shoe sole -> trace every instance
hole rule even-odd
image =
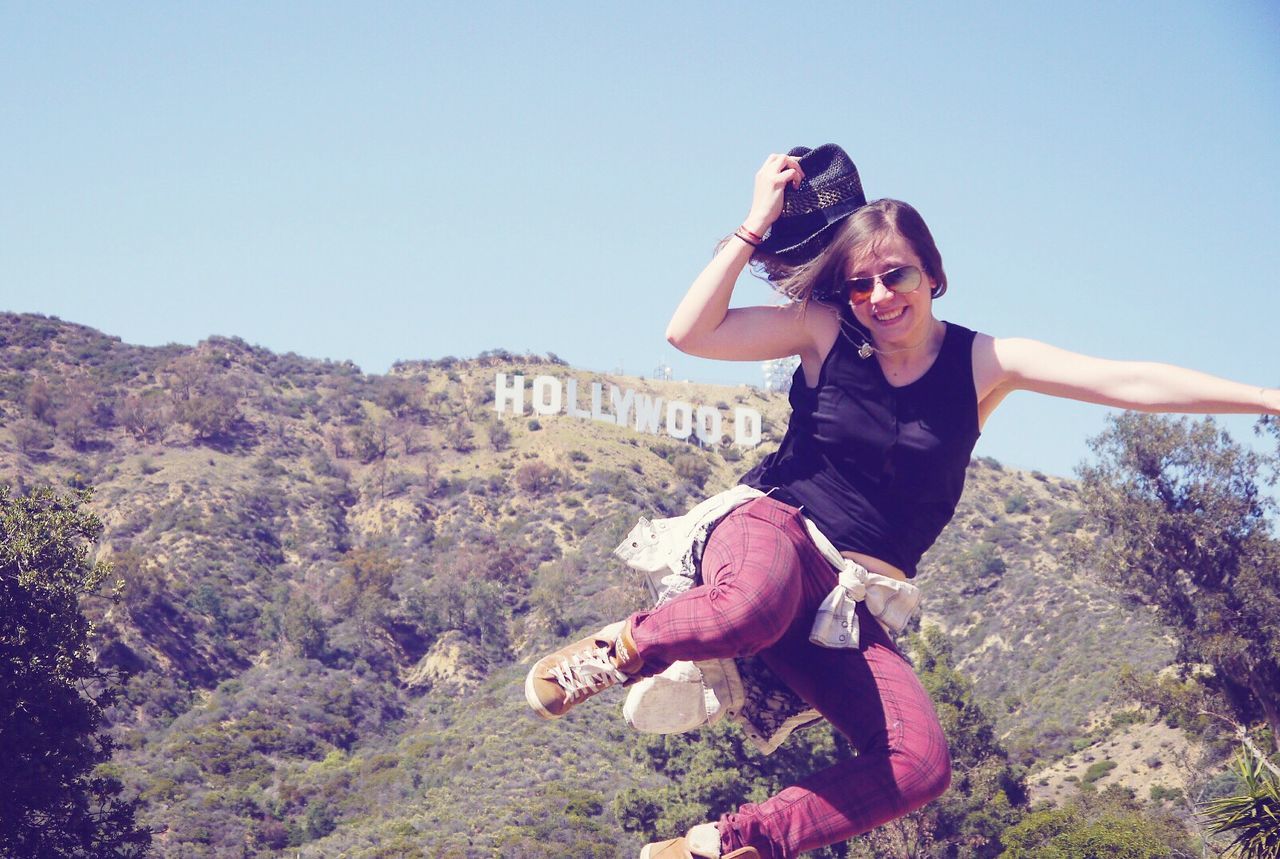
[[[532,710],[540,717],[547,720],[552,720],[560,717],[552,713],[543,706],[534,689],[535,675],[537,668],[537,662],[530,670],[525,679],[524,689],[526,700]]]

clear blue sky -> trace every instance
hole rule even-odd
[[[746,212],[753,173],[768,152],[838,141],[857,161],[869,195],[905,198],[925,214],[942,250],[952,287],[937,314],[993,334],[1033,336],[1081,352],[1175,362],[1259,384],[1280,384],[1277,320],[1280,315],[1280,9],[1272,2],[653,4],[535,3],[80,3],[0,3],[0,309],[54,314],[142,344],[194,343],[214,333],[384,372],[394,360],[472,354],[490,348],[555,352],[579,367],[645,373],[667,361],[680,379],[756,383],[758,367],[705,361],[680,355],[663,341],[665,322],[689,281]],[[1020,466],[1069,475],[1106,410],[1016,394],[990,422],[978,451]],[[768,289],[744,277],[739,303],[770,302]]]

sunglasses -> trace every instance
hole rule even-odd
[[[919,287],[923,279],[921,269],[914,265],[907,265],[870,277],[849,278],[844,281],[844,291],[848,301],[855,305],[864,303],[870,299],[877,280],[887,289],[897,294],[910,293]]]

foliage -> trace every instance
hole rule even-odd
[[[490,420],[487,427],[487,432],[490,446],[495,451],[500,452],[510,448],[512,434],[507,422],[497,417]]]
[[[1164,813],[1146,814],[1129,792],[1111,785],[1102,792],[1082,793],[1061,807],[1040,806],[1002,834],[1006,848],[999,859],[1160,859],[1177,855],[1192,855],[1185,831],[1174,818]]]
[[[391,445],[389,424],[384,421],[365,421],[350,430],[350,450],[359,462],[366,465],[387,456]]]
[[[1093,784],[1106,776],[1118,766],[1115,761],[1107,759],[1107,760],[1096,761],[1089,766],[1080,781],[1081,786],[1092,789]]]
[[[707,462],[703,456],[692,453],[682,453],[675,456],[673,460],[673,466],[676,474],[689,482],[699,489],[703,487],[710,475],[711,471]]]
[[[693,825],[718,819],[721,814],[747,802],[758,802],[816,770],[832,765],[852,754],[847,744],[827,727],[807,729],[796,734],[770,756],[764,756],[748,743],[741,731],[726,721],[690,734],[642,735],[639,739],[639,759],[669,780],[669,784],[654,788],[632,787],[621,790],[614,802],[614,810],[623,829],[641,833],[649,840],[681,834]],[[845,851],[824,850],[811,852],[813,857],[843,856]]]
[[[226,440],[243,417],[239,404],[239,397],[224,369],[222,362],[193,352],[182,355],[172,361],[167,368],[172,382],[174,418],[191,429],[197,441]]]
[[[7,856],[141,856],[150,845],[150,832],[133,823],[137,802],[123,799],[121,781],[97,767],[110,758],[114,743],[101,729],[103,710],[117,695],[114,679],[96,664],[89,644],[93,629],[78,607],[79,597],[94,593],[109,574],[109,567],[89,563],[87,547],[102,531],[98,519],[80,508],[90,501],[89,491],[61,497],[45,486],[23,497],[13,497],[8,486],[0,486],[0,830],[5,833]]]
[[[540,460],[536,460],[520,466],[516,471],[515,478],[517,486],[523,491],[531,495],[541,495],[549,492],[560,483],[561,476],[558,471]]]
[[[1007,514],[1019,514],[1027,512],[1030,508],[1030,504],[1025,496],[1021,494],[1015,494],[1010,496],[1005,500],[1004,509]]]
[[[445,435],[447,441],[452,449],[460,453],[467,453],[475,450],[474,434],[471,424],[465,415],[460,414],[447,425]]]
[[[1244,793],[1212,800],[1205,805],[1203,812],[1208,820],[1208,828],[1211,833],[1231,835],[1233,839],[1224,855],[1233,859],[1264,859],[1280,855],[1280,775],[1265,758],[1245,747],[1239,750],[1235,763],[1235,769],[1244,786]]]
[[[149,443],[159,441],[172,419],[172,409],[156,389],[139,393],[131,393],[124,397],[117,408],[117,417],[121,425],[137,440]]]
[[[1265,463],[1220,432],[1212,420],[1194,421],[1128,413],[1110,420],[1109,428],[1092,442],[1100,463],[1082,469],[1082,494],[1091,519],[1103,536],[1098,552],[1102,570],[1133,598],[1151,602],[1178,636],[1182,661],[1212,663],[1217,691],[1241,722],[1266,718],[1280,744],[1280,548],[1270,534],[1268,516],[1274,506],[1258,488]]]
[[[42,378],[36,378],[31,383],[27,391],[25,406],[30,415],[36,420],[50,425],[54,423],[53,413],[55,405],[52,391],[46,380]]]
[[[44,424],[36,420],[25,418],[13,423],[13,433],[18,450],[27,455],[37,452],[44,452],[53,448],[55,442],[53,434]]]
[[[985,539],[973,543],[965,549],[958,560],[962,567],[964,574],[959,583],[960,591],[968,596],[989,592],[1000,585],[1002,577],[1009,568],[999,544]],[[986,534],[990,535],[991,529]]]
[[[282,633],[300,657],[310,659],[323,659],[327,651],[326,631],[318,608],[309,596],[303,594],[289,601],[283,621]]]

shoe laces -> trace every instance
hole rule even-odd
[[[562,660],[551,668],[550,674],[565,692],[566,701],[572,702],[616,683],[625,682],[628,677],[613,664],[608,646],[599,646],[586,648]]]

